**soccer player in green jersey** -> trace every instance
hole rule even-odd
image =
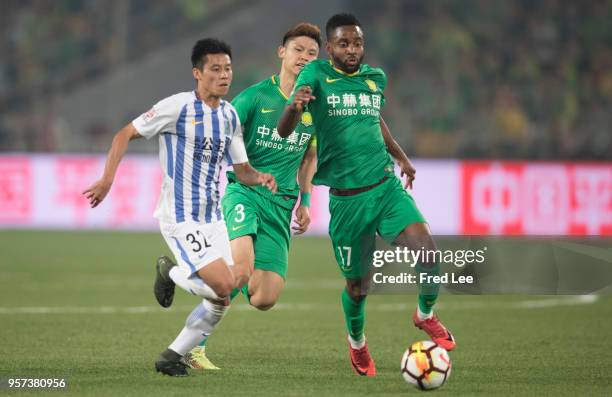
[[[310,222],[309,211],[309,198],[312,188],[311,181],[316,165],[316,151],[313,146],[314,128],[310,114],[304,114],[288,137],[282,139],[275,128],[293,89],[296,77],[305,65],[317,58],[321,39],[318,26],[301,22],[286,33],[278,50],[278,56],[282,60],[280,74],[272,76],[246,89],[236,96],[232,102],[242,123],[246,149],[253,167],[273,171],[277,180],[278,190],[274,195],[267,189],[254,188],[240,183],[232,172],[228,172],[229,184],[222,202],[235,262],[235,268],[242,280],[248,280],[248,295],[250,304],[261,310],[267,310],[274,306],[283,287],[287,269],[291,214],[300,194],[300,204],[296,211],[296,234],[305,232]]]
[[[351,363],[357,375],[373,376],[377,373],[375,365],[369,353],[364,333],[365,323],[365,304],[369,282],[370,266],[376,233],[388,241],[415,249],[436,249],[427,224],[414,201],[394,174],[393,157],[406,177],[406,187],[412,187],[415,169],[401,148],[392,137],[380,114],[385,101],[384,92],[387,81],[383,70],[362,63],[364,52],[364,35],[359,21],[351,14],[339,14],[331,17],[326,26],[326,49],[331,59],[313,61],[302,70],[295,84],[296,90],[279,121],[278,132],[283,137],[291,133],[307,107],[317,130],[317,170],[312,183],[330,186],[330,220],[329,231],[337,263],[347,283],[342,293],[342,302],[348,334]],[[415,325],[423,330],[437,343],[449,350],[455,347],[454,338],[433,313],[433,306],[437,298],[438,284],[420,288],[417,307],[412,317]],[[419,263],[419,271],[436,273],[438,265],[434,263]]]
[[[276,126],[294,86],[295,80],[301,69],[318,56],[321,40],[319,27],[308,23],[300,23],[286,33],[277,51],[282,62],[280,72],[246,89],[236,96],[232,102],[238,114],[243,130],[244,140],[250,163],[262,172],[272,172],[275,176],[278,188],[276,193],[271,193],[268,189],[245,185],[237,180],[233,172],[227,172],[228,185],[221,203],[229,236],[234,264],[233,270],[237,283],[251,305],[260,310],[268,310],[274,306],[283,288],[287,273],[292,211],[299,197],[294,228],[295,234],[303,234],[310,224],[309,207],[312,187],[311,180],[316,168],[316,154],[313,123],[309,114],[305,112],[287,138],[282,138],[277,134]],[[217,369],[205,355],[204,342],[185,356],[185,363],[195,369]],[[232,297],[238,294],[236,289]]]

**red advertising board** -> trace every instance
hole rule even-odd
[[[461,234],[478,235],[494,234],[499,235],[612,235],[612,165],[605,163],[548,163],[526,162],[462,162],[461,167]]]
[[[418,171],[414,190],[410,192],[435,234],[502,235],[612,235],[612,163],[566,163],[485,161],[467,162],[452,160],[415,160],[415,165]],[[152,215],[159,194],[162,176],[157,156],[130,155],[123,159],[111,191],[103,203],[95,209],[90,208],[82,192],[101,176],[104,166],[105,157],[86,155],[0,155],[0,228],[118,229],[155,230],[158,226]],[[315,186],[312,197],[310,234],[326,235],[329,219],[327,187]],[[221,177],[221,191],[224,191],[225,178]]]
[[[24,224],[31,220],[32,203],[33,199],[32,194],[33,190],[32,169],[30,159],[26,157],[0,157],[0,223],[7,223]]]

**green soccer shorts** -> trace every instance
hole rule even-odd
[[[284,208],[246,186],[236,183],[229,183],[222,199],[222,207],[230,241],[242,236],[249,235],[253,236],[255,257],[254,268],[274,272],[286,279],[288,264],[288,254],[290,239],[290,224],[293,210]]]
[[[337,263],[344,277],[348,279],[360,279],[368,275],[375,245],[376,233],[391,244],[403,230],[407,226],[413,223],[426,221],[418,209],[412,196],[405,191],[399,179],[394,175],[381,184],[365,192],[350,196],[337,196],[330,194],[329,199],[330,220],[329,233]]]

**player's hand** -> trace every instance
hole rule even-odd
[[[270,174],[266,173],[260,173],[258,177],[258,183],[262,186],[264,186],[268,188],[272,193],[276,193],[277,191],[277,184],[274,177]]]
[[[302,234],[308,230],[309,225],[311,221],[309,211],[309,207],[300,205],[296,211],[296,217],[294,220],[295,225],[291,228],[296,232],[293,234],[298,235]]]
[[[294,94],[293,99],[291,104],[291,108],[299,111],[303,110],[306,105],[311,101],[317,99],[312,94],[312,89],[308,86],[301,86]]]
[[[404,187],[412,189],[415,178],[416,170],[408,158],[398,162],[401,172],[402,177],[406,176],[406,178]]]
[[[113,183],[102,179],[96,182],[81,193],[88,199],[90,207],[93,208],[97,207],[104,199],[107,195]]]

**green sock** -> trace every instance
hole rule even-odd
[[[245,284],[242,288],[241,290],[243,294],[249,303],[250,305],[250,300],[251,296],[249,295],[248,288],[248,284]]]
[[[439,283],[427,282],[419,285],[418,305],[420,312],[427,314],[431,313],[437,299],[440,287]],[[437,263],[435,266],[428,268],[419,263],[416,267],[416,273],[418,278],[420,273],[425,273],[428,275],[439,275],[440,266]]]
[[[234,288],[231,293],[230,296],[230,301],[234,301],[233,300],[241,291],[241,289],[235,288]]]
[[[358,341],[362,339],[364,334],[365,320],[365,301],[366,303],[365,295],[359,302],[355,302],[348,292],[345,287],[342,293],[342,305],[348,332],[352,339]]]
[[[423,313],[427,314],[431,313],[434,305],[435,305],[437,298],[438,295],[429,295],[419,294],[418,299],[418,304],[419,310]]]

